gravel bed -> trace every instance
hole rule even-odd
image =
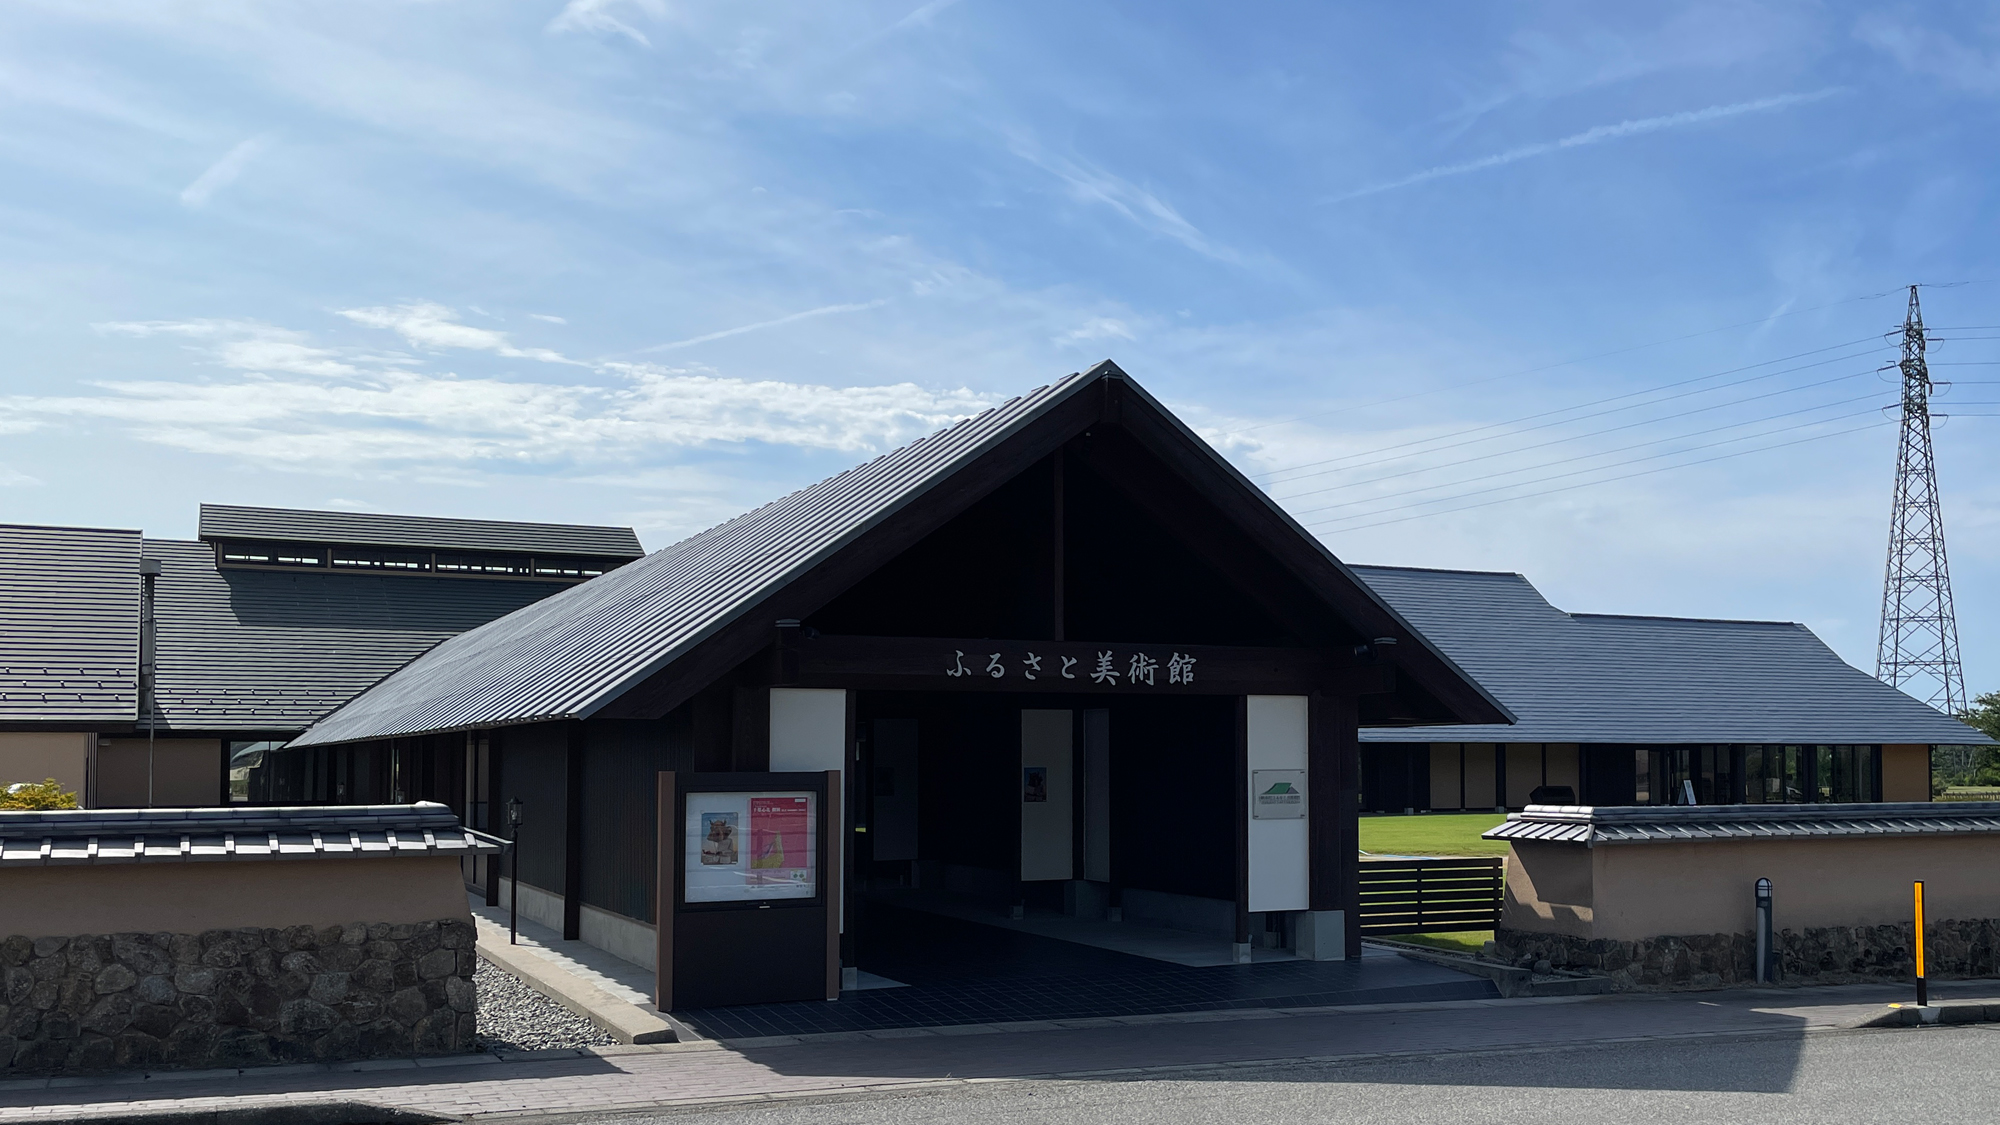
[[[474,979],[477,992],[478,1038],[483,1049],[524,1050],[610,1045],[617,1041],[597,1026],[535,990],[511,974],[480,957]]]

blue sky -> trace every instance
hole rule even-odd
[[[1894,447],[1885,339],[1918,281],[1949,391],[1937,440],[1969,681],[2000,689],[2000,339],[1993,193],[2000,20],[1984,5],[1202,5],[974,0],[845,4],[655,0],[15,3],[0,19],[0,520],[123,526],[188,537],[199,500],[635,525],[654,547],[1108,355],[1177,409],[1353,562],[1520,570],[1569,610],[1804,620],[1857,665],[1872,667]]]

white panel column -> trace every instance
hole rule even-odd
[[[1310,904],[1309,788],[1307,745],[1308,696],[1247,696],[1247,753],[1249,776],[1248,861],[1248,910],[1252,912],[1307,910]]]
[[[1073,713],[1068,710],[1023,710],[1021,732],[1021,880],[1068,880],[1075,877],[1073,842],[1075,812],[1073,802]]]
[[[847,691],[839,689],[770,688],[769,693],[769,768],[771,772],[821,772],[838,769],[846,778]],[[830,817],[831,838],[837,842],[835,853],[827,860],[844,865],[850,841],[845,821],[845,792],[830,793],[823,815]],[[831,904],[838,913],[844,933],[844,901],[847,879],[841,879],[841,901]]]

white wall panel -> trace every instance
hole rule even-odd
[[[1075,811],[1073,801],[1074,766],[1073,743],[1073,713],[1068,710],[1023,710],[1021,715],[1021,879],[1026,880],[1067,880],[1075,877],[1073,842]],[[1027,776],[1032,769],[1045,771],[1040,800],[1029,800]]]
[[[1265,821],[1254,818],[1256,794],[1253,784],[1249,796],[1252,806],[1248,826],[1249,910],[1253,912],[1280,910],[1303,910],[1309,907],[1310,850],[1308,817]],[[1307,696],[1255,696],[1247,697],[1248,768],[1253,775],[1259,770],[1307,770]],[[1306,775],[1306,804],[1309,810],[1313,779]]]

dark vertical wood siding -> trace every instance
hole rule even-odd
[[[655,921],[654,890],[656,872],[657,774],[662,771],[693,771],[692,705],[684,705],[660,720],[591,720],[586,723],[582,789],[583,799],[581,889],[583,903],[646,922]]]
[[[498,773],[500,791],[497,813],[501,834],[505,834],[505,810],[509,801],[518,798],[523,804],[523,820],[519,841],[519,872],[522,882],[555,894],[563,894],[566,793],[565,724],[555,722],[508,728],[494,733],[498,755],[505,763]]]

